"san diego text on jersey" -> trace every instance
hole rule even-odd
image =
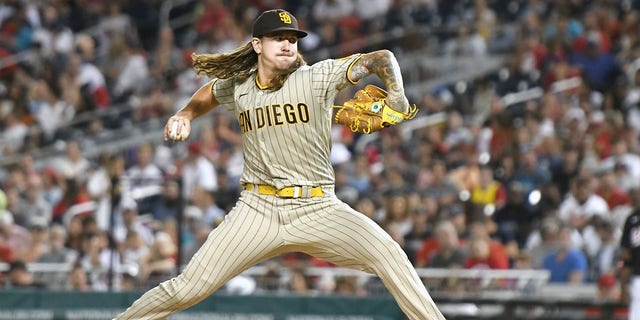
[[[287,103],[282,105],[278,104],[274,104],[256,107],[252,109],[247,110],[240,113],[238,119],[242,133],[246,133],[250,131],[260,129],[266,127],[277,126],[287,124],[308,123],[310,119],[308,106],[304,103],[293,104]]]

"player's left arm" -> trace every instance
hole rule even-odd
[[[363,54],[359,59],[355,61],[349,70],[347,75],[350,81],[354,83],[374,73],[384,83],[388,95],[385,101],[391,108],[404,114],[408,114],[410,110],[409,102],[405,95],[403,80],[399,64],[393,52],[385,49]]]
[[[387,89],[386,91],[370,84],[363,89],[356,92],[354,99],[347,101],[341,106],[334,106],[334,118],[333,122],[348,126],[352,131],[367,134],[377,131],[389,126],[398,124],[415,116],[418,110],[416,106],[411,106],[405,95],[403,81],[398,62],[392,52],[388,50],[380,50],[362,55],[347,69],[347,78],[350,83],[355,83],[367,76],[375,74],[383,81]]]

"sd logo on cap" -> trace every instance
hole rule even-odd
[[[299,29],[297,20],[295,17],[285,10],[279,9],[274,9],[272,10],[268,10],[259,15],[253,25],[252,32],[252,36],[258,38],[271,33],[279,31],[295,31],[299,39],[300,38],[307,36],[307,32]]]

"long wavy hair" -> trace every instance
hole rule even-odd
[[[249,76],[257,70],[258,58],[258,54],[253,50],[252,43],[250,42],[228,53],[200,54],[192,53],[193,67],[196,71],[198,75],[205,75],[221,79],[225,79],[234,77],[241,82],[247,80]],[[295,61],[288,70],[271,80],[268,89],[274,91],[280,89],[290,74],[302,66],[308,64],[299,52]]]

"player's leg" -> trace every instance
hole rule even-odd
[[[387,232],[370,219],[336,199],[334,204],[330,206],[323,206],[318,211],[311,207],[303,208],[304,214],[293,214],[287,216],[294,216],[287,226],[289,240],[303,246],[305,252],[344,267],[354,268],[373,273],[379,276],[406,315],[412,320],[440,320],[445,319],[436,306],[418,275],[401,247],[389,236]]]
[[[211,232],[204,244],[187,265],[181,274],[160,284],[143,295],[126,310],[115,319],[163,319],[174,313],[187,308],[203,300],[226,283],[230,279],[261,260],[271,257],[279,253],[281,242],[278,233],[278,219],[271,216],[277,214],[269,204],[256,200],[257,195],[244,192],[242,198],[219,226]]]

